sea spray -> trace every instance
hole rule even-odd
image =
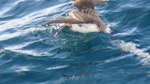
[[[126,42],[119,40],[114,40],[116,41],[112,41],[111,43],[114,47],[115,46],[119,47],[122,51],[127,52],[133,53],[139,57],[142,58],[141,61],[142,64],[145,65],[150,65],[150,54],[141,49],[140,49],[136,47],[140,46],[132,42]]]

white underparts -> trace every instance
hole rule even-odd
[[[85,33],[99,32],[100,32],[100,28],[97,28],[99,27],[95,24],[72,24],[71,30],[76,32]]]

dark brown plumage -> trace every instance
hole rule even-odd
[[[55,20],[51,20],[47,22],[46,23],[46,24],[57,23],[64,23],[63,26],[66,26],[71,27],[72,24],[84,24],[84,23],[88,24],[92,23],[90,24],[96,24],[98,26],[99,30],[99,32],[102,31],[104,31],[106,28],[105,24],[103,22],[96,13],[95,9],[94,8],[95,5],[102,4],[106,4],[106,2],[101,0],[74,0],[73,4],[72,5],[78,9],[74,11],[69,13],[68,16],[70,17],[66,18],[60,18]]]

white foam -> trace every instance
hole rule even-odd
[[[110,34],[112,33],[112,30],[111,29],[107,27],[104,31],[105,33]]]
[[[112,45],[119,47],[122,51],[126,52],[130,52],[135,54],[140,57],[145,58],[146,58],[150,57],[150,54],[141,49],[138,49],[137,47],[138,45],[132,42],[127,42],[129,43],[122,41],[120,41],[116,40],[118,41],[113,41],[112,42],[111,41]]]
[[[133,53],[134,54],[143,59],[140,60],[142,61],[140,62],[144,65],[146,65],[150,66],[150,55],[147,51],[146,53],[143,49],[136,48],[140,45],[138,45],[132,42],[127,42],[116,40],[118,41],[114,41],[110,42],[112,43],[112,45],[119,47],[122,51],[127,52]]]
[[[104,33],[109,34],[110,34],[114,31],[112,30],[115,29],[118,23],[110,23],[106,25],[106,30],[105,28]]]

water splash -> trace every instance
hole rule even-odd
[[[111,43],[114,47],[115,46],[119,47],[122,51],[127,52],[133,53],[134,54],[143,59],[141,61],[143,65],[147,65],[148,64],[149,66],[150,60],[150,55],[147,51],[146,53],[143,49],[136,48],[140,45],[138,45],[132,42],[126,42],[119,40],[114,40],[116,41],[112,41]]]

